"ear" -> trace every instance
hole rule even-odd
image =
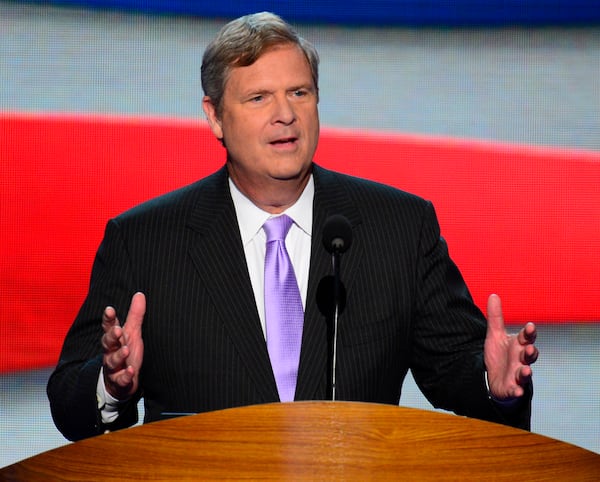
[[[210,97],[204,95],[202,103],[203,110],[207,118],[210,127],[213,133],[219,140],[223,140],[223,133],[221,121],[218,117],[215,105],[213,103]]]

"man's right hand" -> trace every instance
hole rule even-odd
[[[118,400],[125,400],[132,396],[137,390],[139,385],[139,375],[143,360],[143,353],[144,349],[142,335],[142,324],[146,309],[146,299],[143,293],[139,292],[133,295],[131,303],[124,326],[121,327],[114,308],[109,306],[105,308],[102,319],[102,326],[104,333],[101,341],[103,349],[103,365],[104,381],[106,389],[110,395]]]

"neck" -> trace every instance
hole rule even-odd
[[[262,210],[271,214],[280,214],[296,203],[302,194],[310,178],[311,170],[298,177],[287,179],[270,179],[266,182],[260,183],[247,183],[239,182],[234,173],[229,170],[230,177],[240,192],[250,200],[254,204]]]

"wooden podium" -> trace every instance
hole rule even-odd
[[[249,479],[303,480],[511,480],[567,480],[571,481],[600,480],[600,455],[557,440],[504,426],[441,413],[376,404],[340,402],[298,402],[282,404],[270,404],[231,409],[178,418],[132,428],[88,439],[43,453],[0,470],[0,480],[48,481],[69,480],[83,481]]]

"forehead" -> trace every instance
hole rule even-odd
[[[312,75],[310,65],[303,51],[297,44],[284,44],[267,48],[255,62],[247,66],[237,66],[231,67],[225,86],[235,88],[250,87],[254,84],[274,85],[284,83],[289,83],[301,85],[312,84]]]

